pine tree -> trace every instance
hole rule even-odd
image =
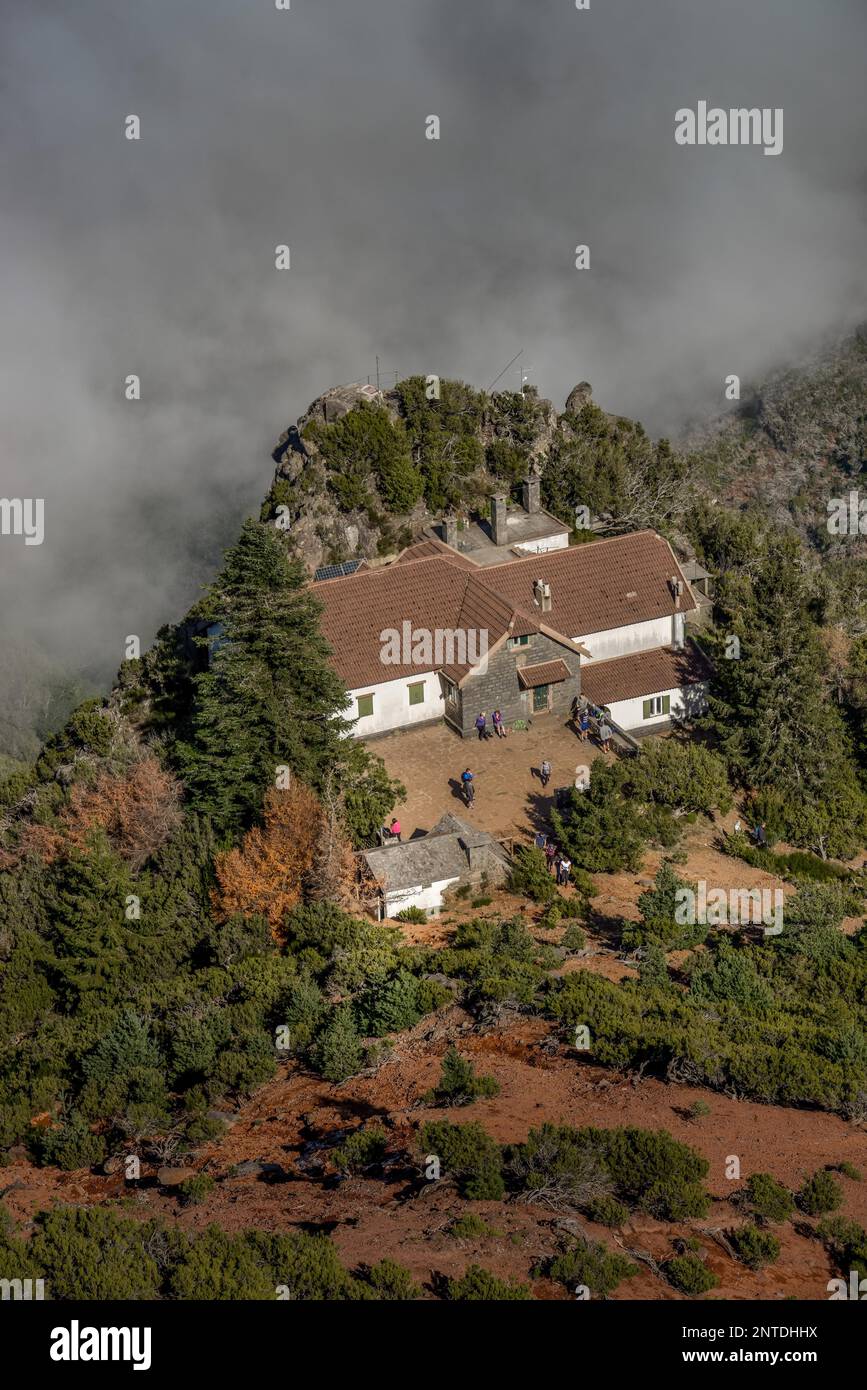
[[[343,1003],[334,1009],[314,1049],[314,1057],[317,1068],[327,1080],[339,1083],[356,1073],[362,1065],[363,1050],[354,1021],[352,1007]]]
[[[573,863],[590,872],[616,872],[623,869],[634,870],[640,865],[644,839],[636,802],[624,798],[622,791],[625,775],[620,765],[607,765],[598,759],[592,766],[590,785],[586,791],[571,790],[563,812],[553,811],[551,820],[557,842],[565,847]]]
[[[330,652],[319,628],[320,606],[308,584],[302,564],[290,558],[278,529],[248,520],[205,604],[209,617],[222,624],[223,640],[212,656],[208,670],[196,676],[190,736],[177,753],[192,806],[210,815],[219,831],[232,830],[249,823],[261,806],[266,788],[274,785],[277,766],[285,765],[304,782],[316,787],[338,758],[340,741],[348,726],[340,713],[346,704],[345,690],[329,662]]]
[[[751,577],[739,575],[725,579],[718,597],[716,667],[706,725],[714,733],[732,772],[742,785],[778,793],[784,801],[782,830],[792,842],[817,850],[821,855],[853,853],[865,828],[865,799],[856,777],[851,750],[839,711],[828,700],[823,679],[827,660],[810,610],[811,593],[796,537],[772,536]],[[732,635],[738,638],[737,656],[730,656]]]

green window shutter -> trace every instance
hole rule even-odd
[[[670,696],[667,695],[662,698],[662,713],[666,715],[670,714]]]
[[[408,685],[409,699],[410,706],[424,703],[424,682],[419,682]]]
[[[643,701],[643,718],[648,720],[651,716],[652,706],[652,701],[649,699]]]
[[[373,715],[373,707],[374,697],[372,693],[363,695],[357,697],[358,715],[359,718],[369,717]]]

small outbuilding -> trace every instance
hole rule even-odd
[[[379,918],[392,917],[408,907],[416,907],[434,916],[443,908],[445,892],[461,886],[480,887],[483,880],[492,886],[504,881],[508,874],[511,861],[506,851],[494,837],[453,814],[447,812],[429,832],[404,842],[396,842],[363,851],[363,858],[380,891]]]

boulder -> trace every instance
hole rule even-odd
[[[583,381],[574,387],[567,397],[565,407],[566,413],[576,414],[592,399],[592,387],[589,382]]]
[[[160,1185],[166,1187],[171,1187],[178,1186],[188,1178],[193,1175],[193,1170],[188,1168],[175,1166],[165,1166],[159,1168],[157,1172],[157,1180]]]
[[[280,1164],[257,1160],[246,1160],[237,1165],[235,1171],[237,1176],[242,1177],[252,1176],[274,1178],[284,1175],[284,1169]]]

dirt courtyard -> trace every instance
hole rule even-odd
[[[382,758],[390,775],[404,782],[408,797],[397,809],[405,840],[419,830],[428,832],[443,814],[449,811],[463,815],[496,837],[531,834],[548,818],[555,789],[574,784],[578,766],[589,766],[595,757],[615,758],[615,753],[605,755],[593,741],[581,742],[573,728],[559,715],[549,714],[538,717],[526,731],[510,730],[506,739],[462,738],[442,723],[396,732],[368,740],[370,751]],[[475,775],[476,800],[473,809],[465,808],[460,791],[460,775],[467,766]],[[543,790],[538,771],[540,764],[546,757],[553,769],[548,787]]]

